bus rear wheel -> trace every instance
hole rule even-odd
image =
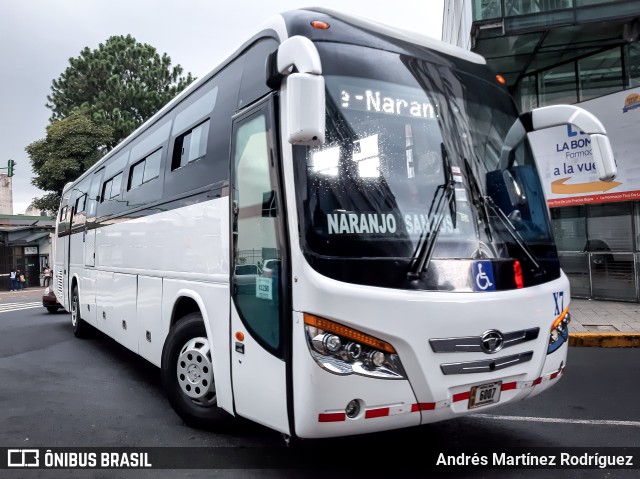
[[[80,306],[78,290],[77,286],[74,286],[72,291],[71,306],[71,319],[73,330],[74,335],[79,338],[87,338],[90,333],[89,329],[90,327],[81,317],[80,310]]]
[[[178,321],[171,329],[163,349],[161,364],[162,382],[170,403],[174,409],[187,425],[195,428],[206,429],[220,429],[229,425],[231,416],[218,406],[212,363],[211,349],[201,313],[191,313]]]

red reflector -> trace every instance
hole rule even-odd
[[[523,283],[523,278],[522,269],[519,261],[515,260],[513,265],[514,273],[514,277],[515,283],[517,288],[523,288],[524,284]]]
[[[344,413],[323,413],[319,414],[319,422],[336,422],[345,421],[346,419],[346,414]]]
[[[389,409],[388,407],[386,408],[380,408],[368,410],[365,413],[365,418],[367,419],[369,418],[384,417],[389,415]]]
[[[464,400],[468,400],[470,396],[470,392],[468,391],[466,392],[460,393],[453,395],[453,402],[456,402]]]
[[[434,410],[437,404],[433,403],[417,403],[412,405],[412,412],[416,412],[426,410]]]
[[[501,391],[505,391],[512,390],[517,388],[517,383],[515,382],[509,382],[511,383],[506,383],[502,384],[501,389]]]
[[[537,379],[533,381],[533,384],[534,386],[540,384],[542,381],[542,377],[541,377],[537,378]]]

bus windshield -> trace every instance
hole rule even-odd
[[[364,78],[358,69],[357,60],[343,63],[343,69],[325,75],[327,94],[327,130],[325,144],[318,148],[296,147],[296,174],[300,219],[304,226],[303,241],[306,257],[315,268],[335,278],[352,282],[395,287],[410,287],[405,273],[415,270],[426,244],[430,242],[431,254],[419,267],[428,270],[433,262],[448,261],[450,271],[456,260],[487,260],[508,263],[512,272],[515,259],[523,270],[527,286],[559,277],[559,267],[543,192],[530,148],[525,141],[513,154],[513,160],[504,172],[498,165],[505,134],[517,118],[517,111],[509,95],[499,86],[453,67],[413,57],[385,52],[379,56],[388,64],[376,70],[388,73],[379,76],[369,70]],[[441,278],[414,286],[423,289],[442,289],[445,282]]]

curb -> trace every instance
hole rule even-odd
[[[569,346],[584,347],[604,347],[617,348],[622,347],[627,348],[640,347],[640,333],[570,333],[569,338]]]

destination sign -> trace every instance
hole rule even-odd
[[[344,109],[356,110],[398,116],[410,117],[426,119],[432,119],[436,118],[436,108],[427,100],[423,97],[421,98],[408,95],[387,92],[377,89],[370,89],[354,87],[342,87],[340,95],[340,105]]]

